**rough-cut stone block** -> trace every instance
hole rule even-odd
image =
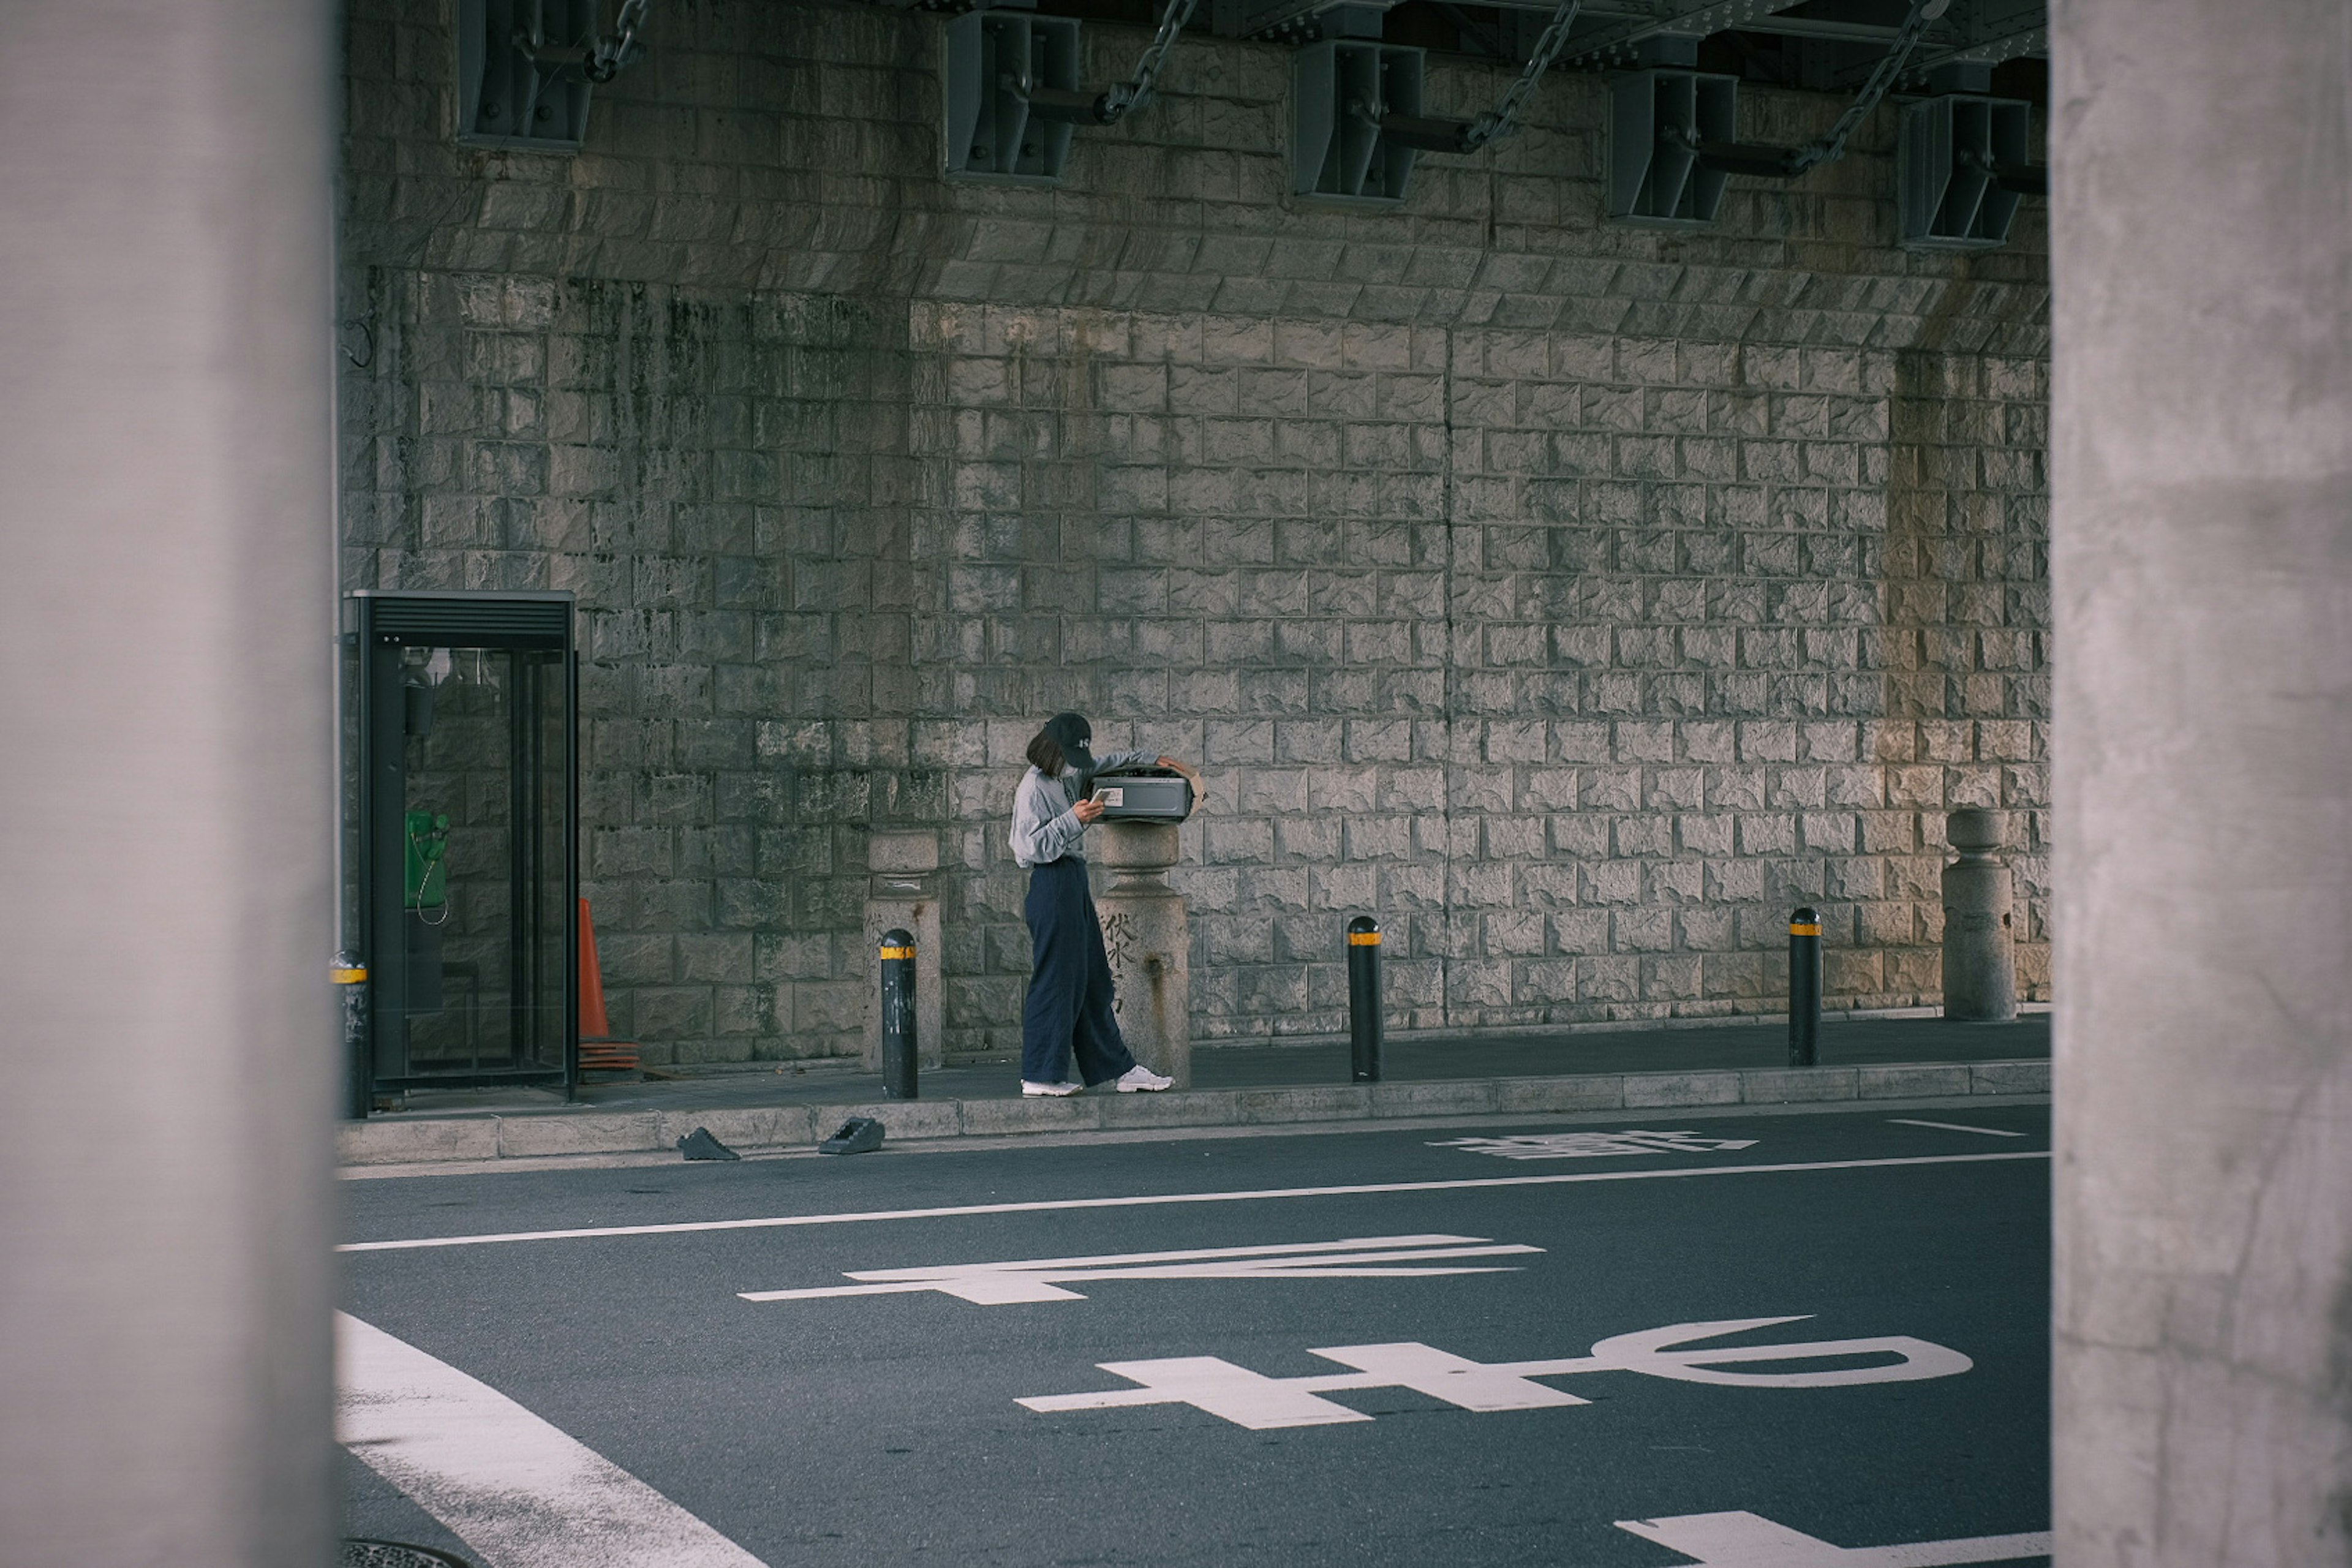
[[[483,1118],[402,1121],[373,1121],[344,1124],[337,1128],[338,1162],[346,1165],[418,1163],[494,1159],[499,1155],[498,1118]]]
[[[1195,1090],[1104,1095],[1099,1101],[1101,1123],[1107,1129],[1151,1127],[1229,1125],[1239,1120],[1237,1090]]]
[[[928,831],[919,833],[898,832],[876,833],[868,839],[868,867],[875,873],[919,873],[935,870],[940,863],[937,833]]]
[[[1495,1110],[1507,1114],[1619,1109],[1625,1105],[1623,1076],[1612,1074],[1507,1078],[1494,1080]]]
[[[1627,1109],[1738,1103],[1741,1100],[1741,1074],[1736,1071],[1698,1071],[1673,1073],[1629,1074],[1624,1077],[1624,1104]]]
[[[1846,1100],[1857,1098],[1856,1069],[1831,1068],[1750,1069],[1739,1073],[1742,1102],[1767,1103]]]
[[[1864,1100],[1884,1099],[1938,1098],[1965,1095],[1970,1092],[1971,1072],[1966,1065],[1878,1065],[1857,1068],[1858,1098]]]
[[[1094,1130],[1101,1126],[1104,1100],[1088,1094],[1056,1098],[1010,1098],[1003,1100],[968,1100],[961,1102],[961,1131],[968,1136],[979,1136]]]
[[[2044,1059],[1974,1064],[1971,1068],[1970,1092],[1978,1094],[2019,1094],[2049,1093],[2052,1087],[2052,1064]]]
[[[1236,1120],[1244,1123],[1279,1123],[1370,1118],[1372,1105],[1369,1086],[1286,1087],[1236,1092]]]
[[[1469,1079],[1423,1083],[1384,1083],[1371,1086],[1371,1113],[1376,1117],[1406,1117],[1488,1113],[1496,1108],[1496,1080]]]
[[[662,1147],[662,1115],[654,1112],[634,1113],[579,1112],[500,1118],[498,1123],[498,1154],[502,1158],[644,1151]]]

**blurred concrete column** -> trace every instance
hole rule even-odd
[[[330,1556],[331,1093],[335,1033],[322,967],[335,947],[329,884],[331,596],[329,7],[297,0],[8,0],[0,6],[0,1563],[316,1568]]]
[[[2061,0],[2053,6],[2054,591],[2057,795],[2056,1539],[2065,1568],[2341,1564],[2352,1559],[2352,26],[2343,0]]]

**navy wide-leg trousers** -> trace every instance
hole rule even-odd
[[[1098,919],[1091,898],[1085,862],[1075,856],[1034,867],[1024,911],[1033,940],[1033,971],[1024,1005],[1022,1076],[1026,1082],[1063,1082],[1074,1058],[1080,1079],[1089,1087],[1119,1077],[1137,1064],[1120,1035],[1113,1009],[1113,984]]]

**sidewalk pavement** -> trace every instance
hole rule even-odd
[[[1021,1099],[1013,1061],[957,1065],[923,1073],[917,1100],[883,1100],[878,1075],[823,1062],[629,1082],[583,1085],[568,1104],[559,1092],[520,1089],[412,1092],[405,1108],[339,1129],[339,1158],[344,1165],[404,1165],[665,1151],[699,1126],[740,1152],[808,1149],[853,1114],[879,1119],[891,1137],[908,1140],[1160,1127],[1204,1127],[1341,1121],[2048,1092],[2051,1018],[2043,1012],[2008,1025],[1969,1025],[1920,1016],[1823,1020],[1816,1068],[1789,1068],[1784,1020],[1695,1026],[1414,1036],[1388,1042],[1379,1085],[1351,1084],[1346,1041],[1195,1047],[1191,1090],[1123,1095],[1103,1090],[1061,1099]]]

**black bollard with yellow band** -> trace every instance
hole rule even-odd
[[[1821,926],[1817,910],[1808,906],[1794,910],[1790,923],[1790,1066],[1809,1068],[1817,1065],[1822,986]]]
[[[1381,934],[1377,921],[1366,915],[1352,919],[1347,926],[1352,1080],[1364,1083],[1380,1082],[1383,1025],[1381,992]]]
[[[372,1110],[373,1079],[368,1025],[369,971],[354,952],[345,950],[337,952],[331,967],[331,981],[340,995],[343,1026],[343,1119],[363,1121]]]
[[[914,937],[903,928],[893,928],[881,937],[879,948],[882,1073],[886,1098],[910,1100],[918,1098],[918,1051],[916,1013],[916,949]]]

